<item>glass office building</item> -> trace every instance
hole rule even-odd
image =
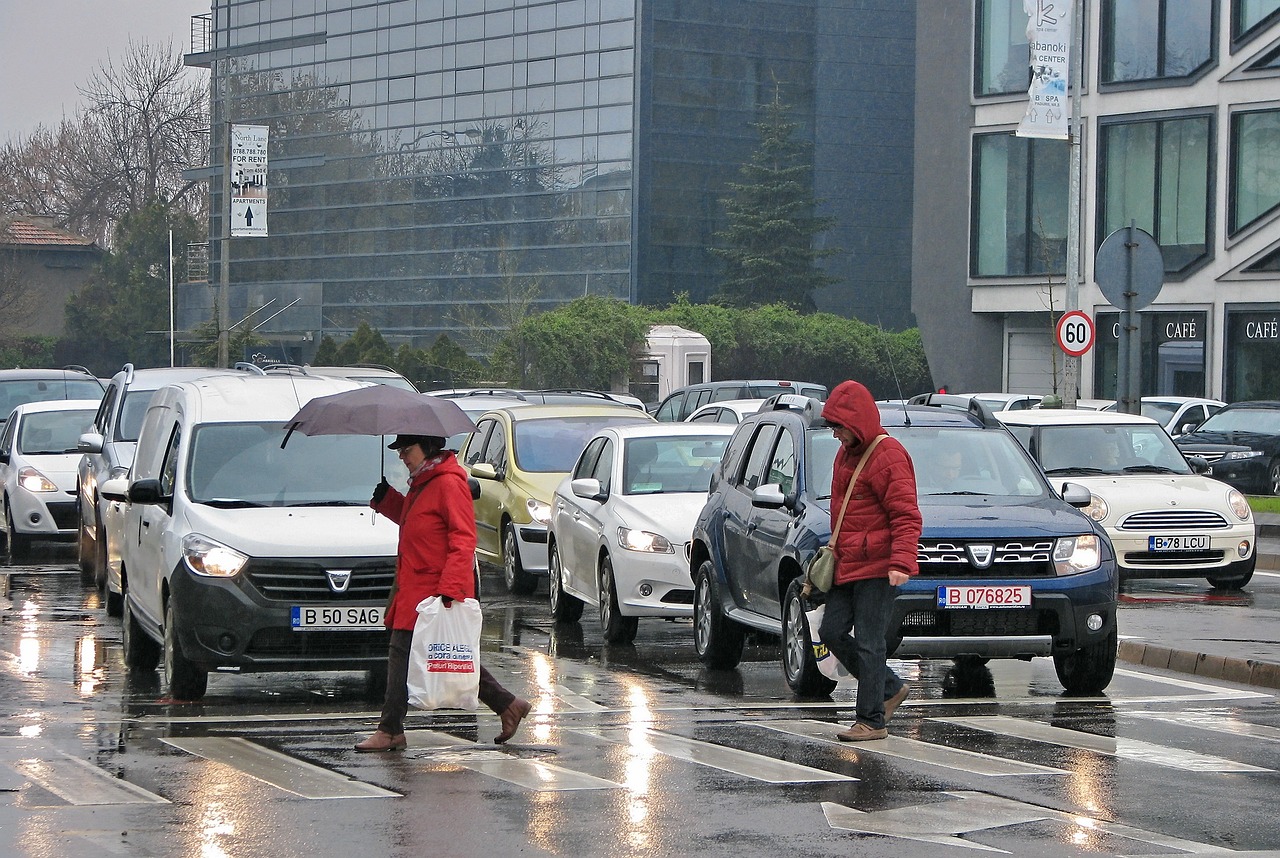
[[[714,293],[720,264],[709,251],[724,223],[720,201],[760,139],[752,124],[776,91],[791,108],[803,142],[813,145],[815,193],[838,225],[823,239],[841,251],[823,262],[839,283],[818,296],[819,307],[901,327],[909,326],[911,107],[914,5],[908,2],[675,0],[638,4],[633,0],[216,0],[187,61],[212,71],[211,285],[182,290],[180,327],[207,321],[225,262],[231,323],[255,313],[266,332],[290,360],[307,360],[323,334],[343,338],[364,320],[392,343],[429,347],[442,332],[465,343],[476,326],[502,327],[523,308],[546,309],[588,294],[662,306],[682,293],[701,301]],[[226,135],[231,124],[269,128],[268,238],[224,238]]]

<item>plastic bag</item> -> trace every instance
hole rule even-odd
[[[478,708],[479,662],[479,646],[482,618],[479,602],[471,598],[453,602],[451,607],[445,608],[440,598],[432,595],[417,605],[418,615],[412,635],[407,681],[410,705],[420,709],[457,709],[474,710]]]
[[[828,648],[820,639],[820,628],[825,612],[825,604],[805,613],[806,620],[809,630],[809,635],[813,654],[819,670],[827,678],[837,681],[846,680],[852,678],[852,674]]]

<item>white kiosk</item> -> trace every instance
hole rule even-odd
[[[630,392],[646,403],[658,402],[675,389],[710,380],[711,350],[709,341],[702,334],[673,325],[655,325],[650,328],[646,342],[646,348],[637,361],[638,376],[630,384]]]

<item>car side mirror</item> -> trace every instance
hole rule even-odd
[[[752,506],[769,509],[777,509],[786,505],[786,496],[782,491],[779,484],[764,484],[754,490],[751,497]]]
[[[163,494],[159,480],[153,479],[136,480],[128,486],[127,497],[131,503],[144,504],[158,504],[167,503],[171,498]]]
[[[129,482],[127,477],[116,477],[105,481],[99,485],[98,492],[101,497],[109,501],[118,502],[124,502],[128,500],[128,492]]]
[[[91,432],[82,434],[77,441],[77,450],[82,453],[89,454],[95,454],[103,452],[104,439],[101,434]]]
[[[1211,466],[1207,459],[1200,456],[1185,456],[1187,463],[1194,473],[1199,474],[1205,474],[1210,471]]]
[[[1195,430],[1195,429],[1198,424],[1196,421],[1188,421],[1176,427],[1173,434],[1177,436],[1189,433]]]
[[[471,475],[477,479],[486,480],[495,480],[499,479],[497,472],[493,465],[486,462],[477,462],[471,466]]]
[[[1082,508],[1088,506],[1092,500],[1092,493],[1088,488],[1076,483],[1067,482],[1062,485],[1061,493],[1063,500],[1072,506],[1078,508]]]
[[[592,501],[604,501],[608,495],[603,489],[599,480],[592,478],[579,478],[571,481],[570,488],[574,496]]]
[[[474,477],[468,476],[467,480],[472,499],[475,500],[479,499],[481,495],[481,486],[478,480]]]

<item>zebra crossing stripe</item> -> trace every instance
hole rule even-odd
[[[72,805],[169,804],[168,800],[123,780],[117,778],[91,764],[57,751],[56,756],[30,757],[10,762],[10,767],[44,789]]]
[[[1005,716],[959,716],[955,717],[935,717],[930,720],[953,724],[994,734],[1058,745],[1188,771],[1234,773],[1261,773],[1273,770],[1199,753],[1166,747],[1128,738],[1116,738]]]
[[[298,796],[309,799],[398,797],[398,793],[353,779],[343,774],[308,763],[241,738],[227,737],[162,738],[164,743],[195,756],[230,767],[250,777]]]
[[[1235,719],[1224,710],[1202,710],[1177,713],[1138,712],[1128,713],[1129,717],[1158,721],[1234,735],[1260,739],[1265,741],[1280,742],[1280,728],[1264,725],[1253,724]]]
[[[407,755],[410,759],[444,763],[468,769],[536,792],[552,792],[597,789],[620,789],[624,786],[618,783],[544,762],[540,760],[517,757],[494,746],[485,746],[448,734],[430,730],[414,730],[405,733],[409,748]]]

